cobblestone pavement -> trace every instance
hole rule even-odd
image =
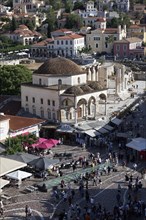
[[[10,188],[5,188],[3,193],[7,194],[12,197],[11,201],[5,204],[4,209],[5,210],[4,219],[17,220],[21,220],[25,219],[25,215],[24,211],[25,209],[25,205],[28,204],[32,208],[33,212],[32,220],[39,220],[56,219],[56,214],[60,213],[62,209],[68,210],[68,204],[63,202],[63,200],[61,199],[57,201],[51,195],[51,190],[46,193],[37,191],[30,193],[24,194],[23,191],[26,186],[32,185],[35,183],[39,183],[41,179],[35,179],[31,178],[22,182],[22,186],[20,189],[9,187]],[[107,210],[111,210],[116,203],[116,195],[117,191],[118,183],[120,183],[122,188],[122,198],[123,202],[126,200],[127,186],[125,183],[124,177],[126,172],[133,173],[134,176],[140,175],[137,170],[135,173],[130,167],[132,167],[132,164],[129,164],[129,167],[123,169],[120,165],[117,172],[113,172],[109,175],[102,175],[102,183],[101,187],[92,185],[92,182],[89,182],[89,190],[90,196],[94,198],[96,203],[100,202]],[[62,148],[62,151],[68,149],[68,153],[73,151],[76,156],[82,155],[89,155],[87,150],[82,151],[79,147],[75,146],[73,147],[69,146],[59,146],[57,150],[61,151],[60,147]],[[70,187],[75,189],[75,196],[74,203],[79,203],[82,207],[86,205],[85,200],[80,198],[78,191],[78,186],[72,182]],[[139,197],[146,201],[146,180],[143,180],[143,189],[139,193]],[[142,163],[138,165],[138,170],[142,167],[146,167],[146,163]],[[105,149],[101,151],[104,153]]]

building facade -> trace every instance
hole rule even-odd
[[[119,40],[120,40],[126,37],[126,28],[125,26],[123,30],[120,25],[118,28],[114,28],[98,29],[91,31],[91,33],[87,34],[86,37],[86,43],[88,48],[89,46],[92,50],[92,52],[101,53],[101,52],[112,53],[114,42],[114,41]]]
[[[57,57],[55,58],[51,58],[47,60],[40,66],[38,70],[34,71],[32,78],[32,83],[28,83],[22,84],[21,89],[21,101],[23,109],[26,111],[51,121],[71,122],[76,124],[78,120],[86,120],[87,118],[91,118],[95,119],[99,113],[99,101],[102,100],[105,102],[107,98],[109,82],[109,77],[115,74],[115,88],[118,88],[119,83],[125,83],[124,91],[126,89],[125,72],[123,71],[121,75],[114,71],[114,64],[101,67],[99,63],[90,64],[83,67],[79,66],[72,61],[68,59],[61,57]],[[120,93],[121,89],[120,88],[116,94]]]
[[[145,54],[145,49],[142,45],[142,40],[138,38],[134,38],[134,37],[132,38],[128,38],[118,41],[114,42],[114,55],[119,58],[129,58],[134,59],[132,58],[140,59],[144,58]]]

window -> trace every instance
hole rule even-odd
[[[41,104],[43,104],[43,98],[40,99]]]
[[[68,106],[68,100],[66,98],[65,102],[65,106]]]
[[[28,96],[25,97],[26,101],[28,101]]]
[[[78,77],[78,84],[80,84],[80,77]]]
[[[106,42],[105,44],[105,48],[108,48],[108,44]]]
[[[35,114],[36,116],[36,108],[34,106],[32,110],[34,116]]]
[[[68,45],[68,41],[66,39],[66,45]]]
[[[57,45],[59,45],[59,41],[57,39]]]
[[[35,103],[35,99],[36,98],[32,97],[32,102]]]
[[[96,48],[98,48],[98,44],[96,44]]]
[[[56,117],[55,113],[53,113],[53,114],[53,118],[55,121]]]
[[[48,105],[50,105],[50,100],[48,98]]]
[[[29,108],[27,104],[26,103],[25,111],[28,112],[29,112]]]
[[[118,45],[116,45],[116,50],[119,51],[120,50],[120,46]]]
[[[51,119],[51,112],[52,111],[48,110],[48,119]]]
[[[43,84],[42,83],[42,80],[40,78],[39,80],[39,85]]]
[[[70,45],[72,45],[72,41],[70,41]]]
[[[126,51],[127,49],[127,45],[123,45],[123,50]]]
[[[42,107],[40,111],[41,118],[44,118],[44,111]]]
[[[114,41],[118,40],[116,39],[118,38],[114,37]]]
[[[55,105],[55,101],[53,99],[52,104],[54,107]]]
[[[63,45],[63,41],[61,41],[62,46]]]
[[[94,37],[95,42],[96,41],[100,41],[100,37]]]

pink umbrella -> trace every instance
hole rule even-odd
[[[51,139],[50,139],[46,141],[48,143],[53,145],[53,146],[58,144],[59,142],[59,140]]]
[[[47,139],[43,138],[39,138],[36,143],[32,144],[32,147],[36,147],[41,144],[47,141]]]
[[[53,145],[49,143],[45,142],[44,142],[40,144],[39,143],[36,147],[35,145],[36,148],[45,149],[49,149],[53,147]]]

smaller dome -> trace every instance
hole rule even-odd
[[[73,86],[69,88],[63,93],[68,94],[80,95],[84,94],[84,93],[82,89],[76,86]]]
[[[103,87],[100,83],[96,81],[91,81],[93,82],[89,82],[88,85],[88,86],[94,90],[102,90],[103,88]]]
[[[87,85],[81,85],[80,88],[85,92],[83,93],[88,93],[93,92],[93,89]]]

